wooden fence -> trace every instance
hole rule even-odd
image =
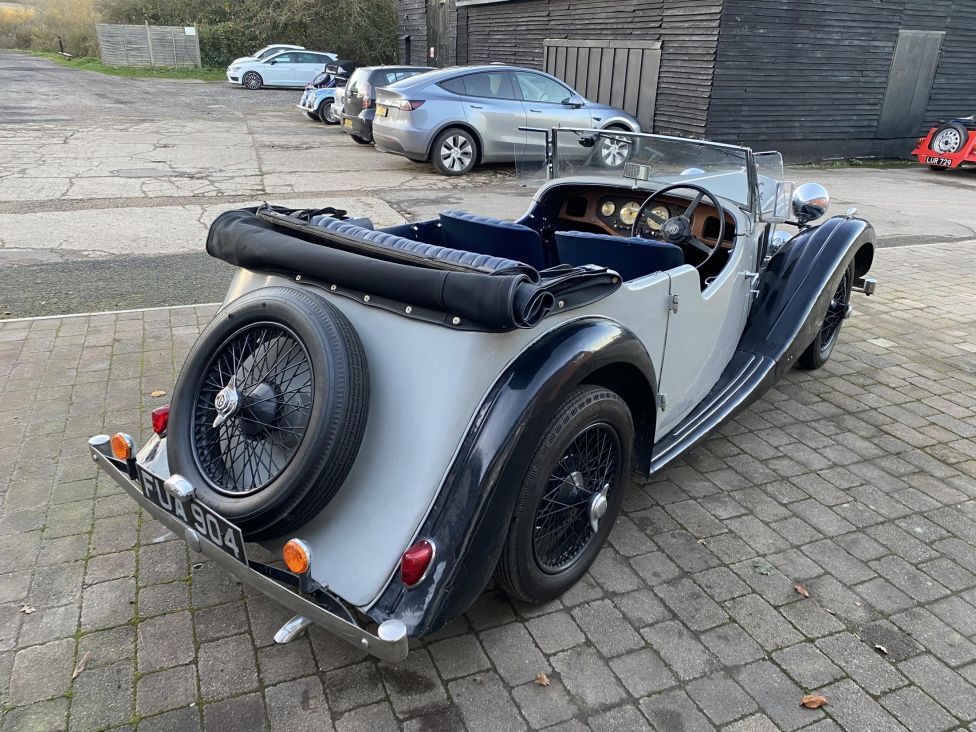
[[[201,60],[198,35],[195,26],[182,27],[139,25],[100,24],[96,26],[101,58],[106,65],[132,67],[201,67]]]

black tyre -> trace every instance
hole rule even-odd
[[[312,519],[339,490],[354,462],[366,425],[368,406],[368,375],[365,354],[358,335],[343,314],[319,296],[296,288],[268,287],[245,296],[218,313],[191,350],[175,388],[168,430],[168,452],[171,471],[183,475],[197,488],[197,498],[240,527],[249,541],[281,536]]]
[[[628,407],[617,394],[603,387],[584,385],[572,392],[559,409],[544,433],[522,485],[521,493],[495,574],[499,585],[512,597],[531,603],[545,602],[559,596],[577,582],[592,564],[616,520],[630,473],[634,435],[633,422]]]
[[[350,134],[351,138],[357,143],[361,145],[367,145],[372,144],[373,140],[370,138],[354,134]]]
[[[314,121],[320,121],[317,113],[307,111],[306,114],[308,118]]]
[[[257,72],[249,71],[242,77],[242,85],[249,90],[259,90],[263,85],[263,79]]]
[[[948,170],[947,166],[943,166],[931,164],[929,166],[931,170],[938,172],[944,172]]]
[[[431,159],[434,166],[441,174],[449,176],[457,176],[464,175],[472,171],[478,162],[478,144],[472,133],[460,128],[449,128],[438,135],[432,146]]]
[[[845,272],[828,306],[823,325],[809,346],[799,357],[797,363],[799,368],[809,370],[817,369],[823,366],[829,359],[836,344],[843,322],[847,317],[854,279],[854,271],[852,263]]]
[[[320,121],[327,125],[337,125],[341,121],[332,113],[332,108],[334,100],[330,98],[326,98],[318,107],[318,117]]]
[[[960,152],[968,140],[969,133],[967,129],[963,124],[956,122],[950,122],[940,126],[933,135],[930,144],[930,149],[935,152],[943,154]]]
[[[634,149],[632,144],[624,140],[603,137],[597,142],[596,161],[599,166],[610,169],[620,168],[631,158]],[[621,128],[613,127],[605,132],[626,132]]]

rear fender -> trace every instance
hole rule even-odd
[[[752,307],[746,328],[740,343],[740,349],[771,358],[776,362],[776,378],[791,367],[795,360],[813,340],[820,328],[829,302],[849,265],[854,262],[855,281],[860,280],[870,269],[873,260],[875,231],[867,221],[855,218],[834,217],[820,225],[802,231],[785,245],[770,261],[759,282],[759,293]]]
[[[434,631],[464,612],[480,595],[492,575],[507,534],[522,482],[541,436],[566,396],[580,384],[589,380],[609,386],[605,380],[621,370],[628,374],[628,383],[619,385],[622,393],[634,388],[635,373],[645,380],[636,390],[653,405],[655,380],[653,363],[637,336],[616,322],[599,318],[573,320],[543,336],[523,352],[497,380],[479,408],[434,503],[416,538],[431,540],[437,549],[426,579],[413,589],[406,589],[396,574],[368,613],[377,623],[389,618],[401,618],[414,638]],[[641,424],[641,414],[636,414],[637,431],[653,434],[653,425]],[[654,408],[648,408],[643,418],[653,420]],[[620,396],[634,398],[633,391]]]

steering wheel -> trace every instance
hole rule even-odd
[[[688,244],[708,255],[705,260],[695,267],[699,269],[707,264],[719,249],[724,236],[726,223],[724,209],[718,198],[702,186],[689,183],[678,183],[660,189],[647,198],[638,210],[631,229],[631,237],[639,236],[676,245]],[[703,198],[707,198],[718,212],[719,228],[716,246],[710,247],[694,236],[691,230],[691,217]],[[682,214],[664,220],[652,213],[649,209],[666,193],[678,189],[696,191],[697,195]],[[645,216],[660,226],[660,237],[650,236],[643,236],[639,230],[640,223]]]

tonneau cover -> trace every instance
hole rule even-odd
[[[451,251],[437,246],[437,257],[425,256],[423,244],[380,232],[373,232],[353,226],[317,227],[307,222],[317,211],[295,211],[266,205],[257,208],[229,211],[219,216],[208,231],[207,250],[210,255],[242,268],[302,277],[373,306],[389,309],[403,315],[431,320],[424,313],[434,312],[443,315],[434,320],[450,327],[494,331],[533,327],[551,312],[569,309],[601,299],[620,286],[617,274],[600,267],[557,267],[539,272],[525,264],[508,261],[486,263],[481,257],[452,256]]]

